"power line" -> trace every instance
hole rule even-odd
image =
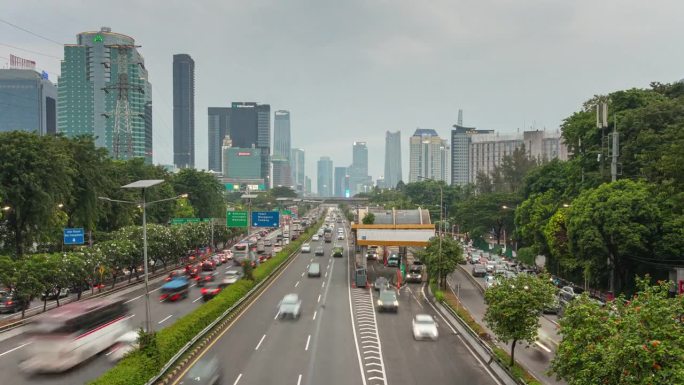
[[[2,19],[0,19],[0,22],[4,23],[13,27],[20,30],[30,34],[36,37],[40,38],[58,45],[63,46],[63,44],[54,40],[38,34],[12,23]]]
[[[5,46],[10,48],[19,50],[27,52],[56,59],[61,61],[62,59],[63,58],[47,54],[18,47],[3,43],[0,43],[1,46]]]

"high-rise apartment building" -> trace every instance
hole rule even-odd
[[[31,69],[0,69],[0,132],[19,130],[33,132],[43,135],[56,133],[56,111],[57,89],[53,83],[48,80],[46,74],[41,74]]]
[[[194,168],[195,162],[195,145],[194,141],[195,125],[194,105],[195,95],[195,64],[193,59],[187,54],[177,54],[173,56],[173,115],[174,165],[179,168]]]
[[[448,145],[446,140],[440,138],[435,130],[418,128],[410,138],[409,183],[420,181],[423,177],[435,180],[448,182]]]
[[[492,134],[494,130],[479,130],[475,128],[463,126],[456,124],[451,131],[451,185],[465,185],[470,183],[470,160],[471,156],[470,149],[470,145],[473,137],[485,134]]]
[[[61,75],[58,82],[57,131],[72,136],[86,134],[94,136],[97,146],[107,148],[112,156],[119,159],[126,159],[136,157],[145,157],[147,162],[152,162],[152,101],[151,88],[144,62],[133,37],[113,32],[107,27],[102,27],[100,31],[84,32],[77,35],[77,44],[64,45],[64,58],[61,64]]]
[[[385,152],[384,178],[382,187],[394,189],[402,178],[401,151],[401,146],[400,131],[392,132],[386,131]]]
[[[221,172],[222,168],[221,164],[222,154],[222,144],[229,132],[229,118],[230,108],[226,107],[208,107],[208,169],[215,172]]]
[[[290,165],[292,173],[292,183],[295,190],[301,193],[306,191],[305,168],[305,151],[300,148],[295,148],[291,150]]]
[[[317,163],[317,190],[318,196],[324,197],[328,197],[332,196],[333,188],[333,162],[329,157],[325,156],[319,159]]]
[[[349,176],[347,172],[348,169],[345,167],[334,167],[334,197],[346,197],[349,192]]]

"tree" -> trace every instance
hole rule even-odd
[[[362,220],[362,223],[366,225],[369,225],[374,224],[375,220],[375,216],[372,212],[368,212],[364,217]]]
[[[484,316],[484,320],[500,340],[506,343],[511,343],[511,354],[510,365],[513,366],[514,362],[515,347],[518,341],[533,343],[537,337],[537,332],[540,326],[539,319],[544,308],[552,304],[555,292],[554,288],[546,275],[536,276],[525,274],[520,274],[512,278],[502,278],[500,283],[490,288],[485,291],[485,301],[488,307]]]
[[[560,323],[561,342],[551,365],[551,372],[571,385],[636,385],[646,384],[659,385],[684,383],[684,330],[684,296],[670,297],[668,291],[673,283],[664,281],[652,286],[647,278],[637,280],[638,293],[628,301],[623,297],[605,306],[583,295],[568,304]]]
[[[503,209],[504,205],[511,207],[515,206],[519,202],[519,198],[515,194],[499,193],[474,195],[456,204],[455,212],[461,226],[461,231],[464,230],[470,232],[470,238],[476,238],[493,233],[499,244],[505,228],[510,235],[513,225],[514,211],[510,209]]]
[[[173,214],[174,218],[195,218],[195,210],[193,206],[192,206],[187,198],[182,198],[177,200],[175,210]]]
[[[418,253],[419,259],[426,265],[429,276],[437,278],[438,283],[442,288],[446,288],[446,277],[456,269],[456,266],[464,260],[462,249],[458,243],[450,237],[442,237],[441,242],[439,237],[434,237],[430,239],[429,244],[425,249]]]
[[[190,194],[188,199],[199,218],[212,218],[224,216],[225,212],[225,206],[223,196],[224,188],[214,176],[210,173],[189,168],[184,168],[170,179],[174,190],[178,194]]]

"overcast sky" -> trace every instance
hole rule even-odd
[[[431,1],[401,0],[239,0],[173,0],[75,1],[0,0],[0,18],[61,43],[76,43],[76,34],[109,25],[112,31],[130,35],[141,45],[153,88],[155,163],[172,164],[172,54],[190,53],[196,64],[196,166],[207,167],[207,107],[228,106],[231,101],[253,101],[270,104],[272,110],[291,110],[292,146],[306,149],[306,171],[316,187],[316,160],[327,154],[336,166],[350,165],[353,140],[369,142],[369,170],[374,179],[383,174],[385,130],[402,130],[403,179],[408,179],[408,138],[417,127],[435,129],[446,139],[460,109],[464,111],[464,125],[507,132],[531,128],[557,130],[560,122],[593,95],[633,87],[647,87],[651,81],[670,82],[684,78],[684,0],[595,0],[471,0]],[[61,46],[0,23],[0,66],[5,67],[10,53],[34,60],[55,79],[63,52]]]

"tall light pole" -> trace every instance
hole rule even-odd
[[[98,197],[99,199],[112,202],[127,204],[132,204],[141,206],[143,210],[143,252],[144,274],[145,296],[145,328],[146,332],[150,333],[150,313],[149,290],[148,256],[147,247],[147,235],[146,226],[147,222],[146,217],[146,207],[151,204],[183,198],[187,198],[188,194],[184,194],[174,197],[148,202],[146,200],[145,191],[146,189],[164,182],[164,180],[141,180],[122,186],[122,188],[133,189],[141,189],[141,201],[130,201],[113,199],[106,197]]]

